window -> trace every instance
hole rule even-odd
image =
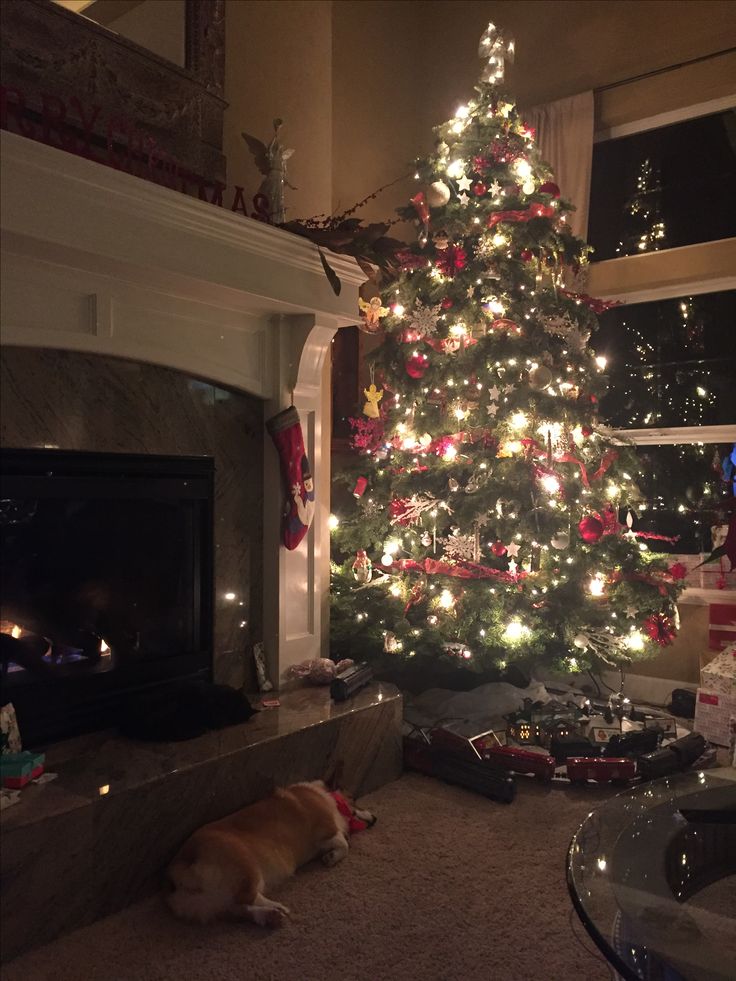
[[[686,108],[678,112],[679,121],[648,119],[626,125],[627,132],[599,140],[594,150],[589,239],[595,249],[589,282],[590,293],[625,303],[600,315],[600,329],[591,342],[597,353],[607,357],[610,390],[602,402],[602,417],[617,429],[622,439],[635,444],[637,460],[636,481],[645,498],[641,504],[620,508],[620,521],[632,522],[646,548],[667,552],[687,568],[685,602],[722,602],[736,590],[736,572],[730,572],[728,559],[700,564],[722,542],[734,504],[736,456],[736,272],[710,282],[693,277],[692,268],[712,268],[701,252],[681,253],[669,263],[664,275],[644,254],[687,246],[694,250],[715,241],[722,250],[730,246],[721,240],[736,236],[736,199],[731,192],[736,176],[736,108],[736,99],[723,98],[720,105],[694,105],[690,119]],[[596,290],[597,269],[607,288]]]
[[[610,366],[610,389],[602,404],[602,415],[612,424],[620,428],[709,426],[736,423],[736,289],[707,294],[679,296],[653,302],[628,304],[608,310],[600,316],[600,328],[592,342],[598,354],[606,356]]]
[[[598,261],[727,238],[736,235],[736,195],[732,192],[736,181],[736,108],[594,144],[592,169],[589,241],[594,248],[593,260]]]
[[[700,567],[699,562],[725,541],[729,510],[734,494],[734,460],[736,443],[695,443],[637,444],[638,470],[636,476],[637,485],[644,495],[645,501],[636,508],[634,527],[640,534],[656,536],[651,539],[642,536],[641,542],[656,551],[670,553],[674,561],[680,561],[688,571],[686,585],[693,588],[708,589],[736,588],[736,573],[729,573],[730,562],[726,559]],[[619,518],[625,524],[629,509],[623,508]]]

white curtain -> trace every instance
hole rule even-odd
[[[572,232],[586,240],[587,232],[592,163],[594,123],[594,93],[590,91],[527,110],[523,114],[524,119],[536,129],[536,141],[542,157],[550,164],[563,197],[575,205],[576,210],[568,219]]]

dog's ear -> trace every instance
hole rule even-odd
[[[339,789],[341,785],[344,766],[344,760],[335,760],[328,768],[323,779],[327,788],[332,791]]]

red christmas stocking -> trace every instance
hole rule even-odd
[[[312,521],[315,504],[314,482],[304,447],[303,437],[298,413],[295,407],[291,406],[270,419],[266,425],[279,453],[281,471],[287,494],[284,511],[283,534],[284,545],[290,550],[297,548],[307,531]]]

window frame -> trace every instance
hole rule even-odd
[[[679,298],[684,295],[700,295],[736,289],[736,274],[715,279],[689,279],[685,277],[665,284],[639,287],[633,290],[626,288],[626,276],[622,275],[621,288],[617,289],[609,282],[605,291],[595,291],[603,300],[622,300],[627,305]],[[670,427],[646,429],[616,429],[611,431],[614,438],[636,445],[713,444],[736,441],[736,423],[723,425],[695,427]],[[712,99],[614,126],[597,129],[594,134],[594,143],[601,143],[736,107],[736,91],[731,95]],[[677,603],[704,605],[716,602],[736,602],[736,588],[722,590],[696,587],[687,587],[680,596]],[[604,260],[608,271],[614,270],[617,263],[627,264],[619,266],[623,274],[625,268],[631,269],[631,263],[647,258],[647,253]],[[693,251],[703,246],[712,248],[720,242],[725,246],[734,239],[722,239],[686,246]],[[677,250],[660,250],[660,255]]]

